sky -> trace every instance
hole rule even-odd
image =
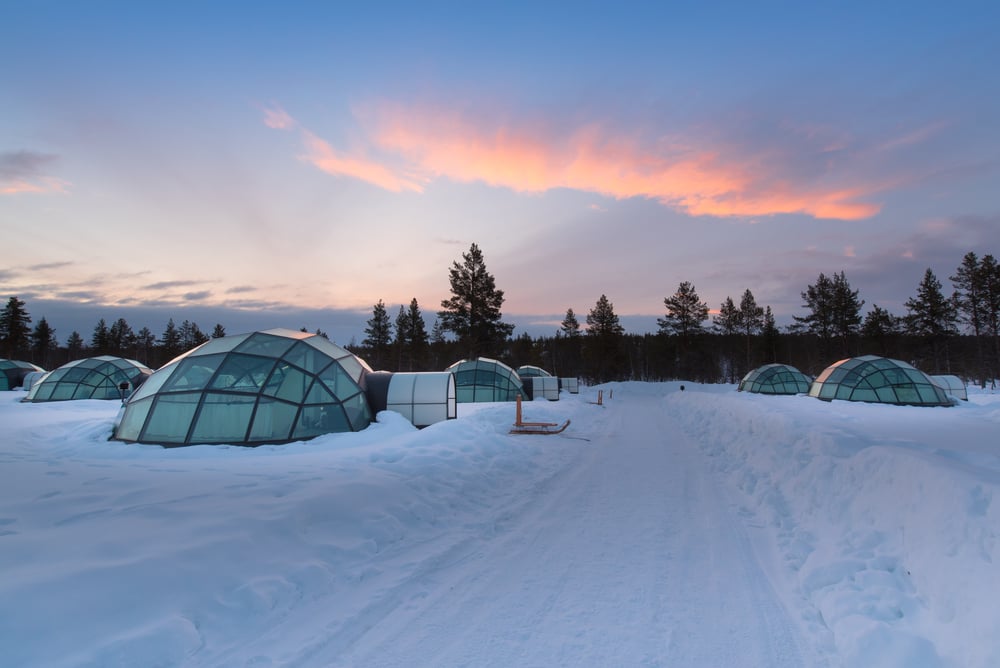
[[[0,68],[0,296],[24,299],[35,322],[44,316],[62,341],[75,329],[87,337],[100,317],[161,331],[168,318],[194,320],[207,332],[218,321],[231,333],[275,326],[321,328],[341,344],[360,339],[375,302],[383,299],[392,314],[415,297],[429,323],[450,292],[447,269],[476,242],[505,297],[504,320],[533,335],[554,334],[569,307],[583,320],[603,293],[630,332],[654,331],[666,297],[688,280],[711,309],[748,289],[784,323],[803,313],[801,294],[820,274],[843,271],[862,299],[902,316],[927,267],[945,284],[966,252],[1000,254],[1000,207],[996,193],[1000,160],[1000,48],[994,34],[1000,8],[992,3],[695,3],[89,3],[1,0],[0,62],[17,64]]]

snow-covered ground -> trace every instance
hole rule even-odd
[[[167,449],[107,441],[117,402],[18,403],[22,392],[0,392],[0,665],[11,666],[1000,666],[1000,511],[991,501],[1000,487],[1000,395],[977,393],[955,408],[896,407],[738,394],[732,386],[624,383],[604,386],[604,406],[595,405],[596,388],[525,405],[525,420],[573,421],[560,436],[510,435],[512,404],[459,405],[459,419],[418,431],[392,412],[362,433],[329,435],[304,443],[251,449],[213,446]]]

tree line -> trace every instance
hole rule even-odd
[[[685,379],[704,382],[735,382],[759,364],[783,361],[813,376],[837,359],[869,353],[905,360],[930,374],[953,373],[984,386],[1000,377],[1000,265],[992,255],[966,254],[950,279],[954,289],[949,296],[932,270],[927,269],[913,296],[905,302],[906,315],[895,315],[875,304],[862,316],[864,302],[842,271],[828,276],[823,273],[801,293],[805,314],[793,316],[793,324],[779,330],[770,306],[758,304],[749,287],[736,300],[727,295],[713,316],[692,282],[682,281],[672,295],[663,298],[664,311],[655,334],[626,334],[608,297],[602,294],[586,315],[584,328],[571,307],[553,336],[512,336],[514,325],[503,321],[504,292],[498,288],[476,243],[449,268],[450,297],[441,302],[429,333],[417,298],[399,307],[394,319],[382,299],[374,305],[362,342],[345,346],[377,369],[396,371],[440,370],[463,358],[493,357],[515,367],[527,364],[539,366],[559,376],[579,377],[588,381]],[[24,302],[12,296],[0,316],[0,353],[11,359],[27,359],[47,368],[84,356],[107,354],[130,357],[155,368],[208,339],[226,335],[221,323],[208,336],[187,319],[177,328],[172,318],[158,339],[146,326],[135,333],[124,319],[98,323],[88,344],[75,330],[61,347],[44,317],[32,328]]]

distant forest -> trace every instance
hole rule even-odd
[[[581,324],[571,307],[554,336],[512,336],[514,325],[502,321],[503,290],[497,289],[477,244],[449,269],[452,296],[441,303],[430,332],[415,298],[392,318],[382,300],[374,305],[362,343],[344,345],[379,371],[438,371],[461,359],[483,356],[498,359],[512,367],[535,365],[561,377],[577,377],[592,383],[620,380],[658,381],[680,379],[702,382],[735,382],[762,363],[788,363],[813,376],[838,359],[864,354],[873,354],[903,360],[930,374],[953,374],[985,387],[1000,378],[1000,266],[992,255],[965,254],[952,277],[950,295],[929,268],[905,304],[906,314],[893,314],[873,303],[862,316],[865,303],[843,273],[821,275],[801,293],[803,313],[790,326],[778,329],[769,306],[759,306],[748,288],[735,300],[727,296],[713,317],[691,282],[681,282],[675,293],[663,299],[664,312],[656,334],[626,334],[608,298],[601,294]],[[145,326],[136,331],[126,320],[98,321],[87,339],[74,330],[61,345],[44,317],[33,323],[26,303],[12,295],[0,315],[0,356],[53,369],[71,360],[104,354],[132,358],[154,369],[207,340],[227,335],[222,323],[206,333],[195,323],[184,319],[178,326],[171,317],[159,336]]]

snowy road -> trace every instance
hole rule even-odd
[[[375,613],[379,605],[367,607],[364,614],[339,628],[353,630],[355,638],[329,637],[308,653],[309,663],[372,666],[457,665],[498,666],[613,665],[626,658],[641,665],[714,666],[802,666],[797,630],[755,560],[746,531],[715,485],[703,454],[687,440],[674,421],[665,414],[656,397],[637,396],[609,402],[594,425],[585,456],[567,472],[548,480],[521,512],[501,523],[493,536],[457,545],[447,556],[396,586],[385,598],[403,604]],[[655,428],[650,429],[650,415],[657,415]]]

